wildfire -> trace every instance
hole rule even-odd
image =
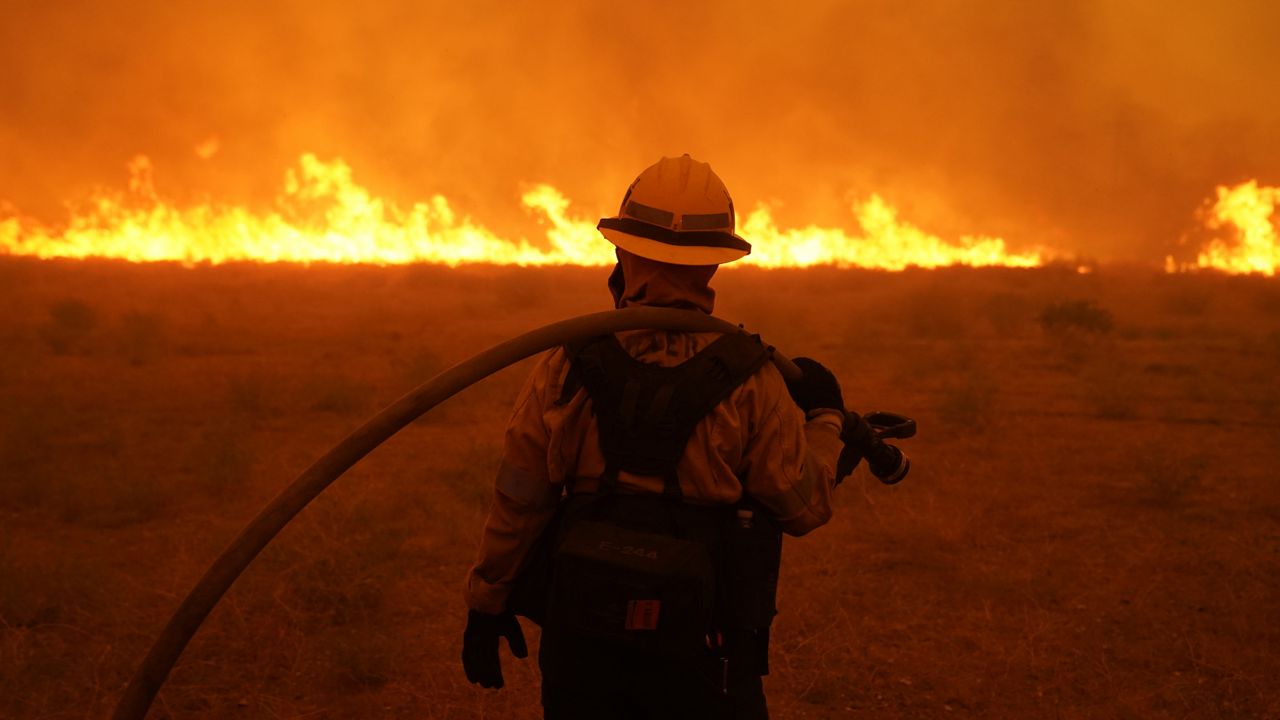
[[[1234,187],[1221,186],[1217,188],[1217,200],[1207,214],[1205,224],[1208,229],[1218,231],[1230,227],[1235,229],[1233,240],[1215,237],[1200,251],[1197,259],[1197,267],[1216,269],[1232,273],[1260,273],[1273,277],[1280,269],[1280,238],[1278,230],[1277,206],[1280,202],[1280,187],[1259,186],[1256,181],[1249,181]],[[1171,258],[1166,265],[1172,270],[1179,269]]]
[[[99,192],[62,227],[52,228],[0,209],[0,254],[56,258],[106,257],[138,261],[177,261],[190,264],[236,261],[397,264],[419,262],[447,264],[482,263],[529,265],[605,265],[613,263],[613,248],[595,231],[596,218],[570,215],[570,201],[551,185],[537,185],[523,195],[521,203],[545,225],[545,243],[505,239],[457,212],[441,194],[403,208],[382,200],[354,181],[350,167],[340,160],[325,162],[307,153],[287,174],[272,211],[257,214],[245,208],[208,203],[181,208],[156,194],[150,160],[140,156],[130,164],[131,181],[128,192]],[[745,264],[767,267],[826,265],[900,270],[912,266],[929,268],[952,265],[1034,267],[1043,263],[1043,252],[1011,253],[999,237],[963,237],[951,243],[901,221],[894,208],[875,195],[851,208],[861,233],[814,226],[791,229],[778,229],[767,206],[760,206],[739,220],[740,233],[755,246]],[[209,141],[208,154],[216,152],[216,140]]]

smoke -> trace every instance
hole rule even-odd
[[[532,234],[517,199],[529,182],[549,182],[564,190],[583,214],[613,209],[630,179],[659,156],[688,152],[713,164],[743,208],[770,201],[781,225],[853,225],[849,201],[877,191],[914,223],[941,234],[1002,234],[1014,248],[1040,243],[1101,258],[1161,258],[1194,222],[1194,212],[1216,185],[1249,179],[1280,183],[1280,95],[1268,87],[1280,73],[1279,6],[1268,2],[1223,4],[1115,2],[1020,3],[792,2],[506,3],[251,1],[204,2],[8,2],[0,32],[0,196],[27,212],[56,221],[63,202],[96,185],[122,185],[125,165],[136,152],[152,156],[163,195],[202,194],[253,205],[269,202],[285,169],[304,151],[346,158],[362,183],[400,202],[443,192],[464,212],[504,233]]]

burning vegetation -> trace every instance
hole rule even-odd
[[[378,197],[356,182],[349,166],[341,160],[323,161],[309,153],[285,173],[284,185],[269,212],[256,213],[244,207],[209,203],[182,208],[162,198],[155,189],[151,160],[139,155],[130,164],[129,192],[98,192],[60,229],[11,217],[0,220],[0,252],[46,258],[117,258],[135,261],[172,261],[216,264],[230,261],[367,263],[384,265],[423,262],[455,266],[466,263],[533,266],[552,265],[605,265],[614,263],[613,248],[597,234],[595,217],[570,214],[570,201],[552,185],[537,184],[523,194],[522,204],[546,229],[543,243],[507,239],[459,212],[443,194],[403,208]],[[1032,267],[1044,263],[1042,251],[1010,252],[999,237],[963,237],[949,242],[898,219],[898,211],[876,194],[851,206],[860,232],[825,227],[779,228],[767,206],[761,205],[740,219],[741,230],[756,246],[744,263],[768,268],[825,265],[901,270],[910,266],[928,268],[954,265]]]
[[[1261,187],[1255,180],[1232,187],[1218,186],[1216,200],[1202,213],[1205,227],[1214,236],[1198,251],[1195,267],[1217,269],[1232,273],[1258,273],[1273,277],[1280,269],[1280,239],[1277,235],[1277,204],[1280,200],[1280,187]],[[1170,261],[1165,264],[1171,269],[1180,269],[1176,262]]]
[[[543,242],[506,238],[463,214],[443,194],[403,207],[377,196],[355,180],[351,168],[341,159],[325,161],[306,153],[285,174],[283,186],[269,211],[256,212],[244,206],[207,202],[184,207],[167,200],[155,188],[152,162],[143,155],[131,160],[129,191],[99,191],[79,207],[62,228],[19,217],[13,210],[0,218],[0,253],[43,258],[115,258],[138,262],[173,261],[184,263],[264,262],[400,264],[425,262],[453,266],[470,263],[530,266],[563,265],[601,266],[613,263],[612,248],[599,237],[593,217],[570,213],[570,199],[550,184],[536,184],[522,195],[522,205],[546,229]],[[877,194],[851,204],[858,231],[813,225],[781,229],[768,206],[761,203],[739,220],[741,233],[752,240],[755,250],[742,264],[773,268],[821,265],[890,270],[960,266],[1036,267],[1069,254],[1044,247],[1015,253],[1001,238],[977,235],[946,240],[899,219],[899,211]],[[1218,187],[1218,200],[1204,215],[1205,227],[1215,233],[1191,264],[1165,258],[1168,271],[1209,268],[1230,272],[1274,274],[1280,266],[1275,214],[1280,188],[1263,187],[1253,180],[1232,188]]]

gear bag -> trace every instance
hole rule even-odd
[[[680,365],[667,367],[637,361],[610,334],[570,349],[572,363],[563,398],[584,387],[591,398],[606,466],[596,494],[571,495],[562,506],[554,552],[548,623],[556,628],[634,648],[660,652],[702,646],[708,633],[713,632],[726,595],[737,595],[733,588],[717,587],[717,580],[734,581],[741,572],[724,572],[726,535],[735,521],[735,507],[683,504],[676,468],[698,423],[768,360],[769,352],[754,335],[725,335]],[[662,496],[623,495],[615,492],[620,471],[664,478]],[[772,596],[767,613],[772,618]]]
[[[715,522],[708,509],[683,504],[677,508],[659,496],[574,496],[567,507],[563,537],[555,556],[549,621],[557,628],[639,650],[676,651],[698,645],[712,624],[715,596]]]

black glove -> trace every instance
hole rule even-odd
[[[839,383],[832,372],[812,358],[800,357],[794,359],[795,365],[801,369],[804,374],[801,378],[787,382],[788,390],[796,403],[806,414],[816,409],[825,408],[844,412],[844,403]]]
[[[867,422],[859,416],[856,412],[846,411],[841,440],[845,443],[837,462],[836,479],[837,485],[849,476],[863,459],[874,441],[874,432]]]
[[[470,610],[463,640],[462,661],[467,680],[487,688],[502,688],[504,684],[499,656],[499,637],[505,637],[514,656],[523,660],[529,654],[520,624],[513,613],[491,614]]]

